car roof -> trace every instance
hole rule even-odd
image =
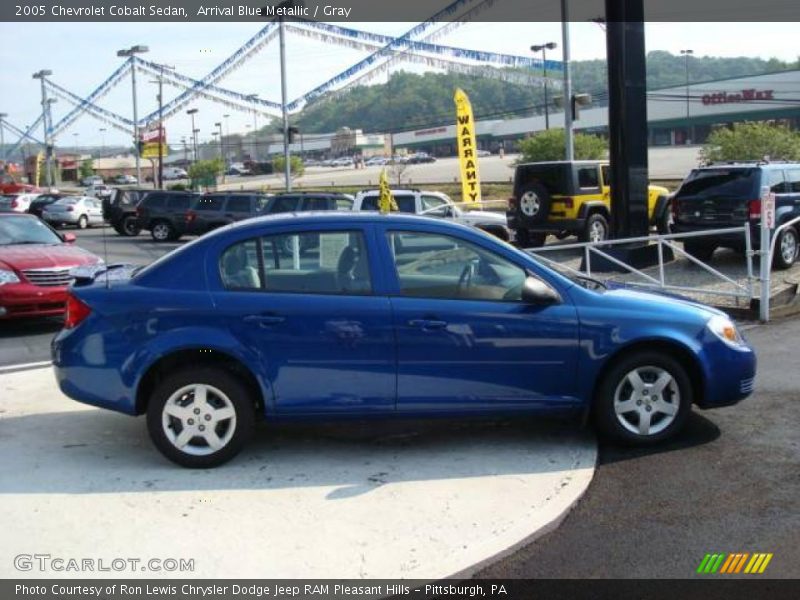
[[[697,170],[734,169],[750,169],[754,168],[769,169],[779,169],[800,167],[800,163],[796,162],[772,162],[754,161],[750,162],[746,161],[737,161],[735,162],[724,162],[712,163],[696,169]]]
[[[574,160],[570,161],[564,160],[558,161],[539,161],[520,163],[517,165],[518,167],[549,166],[587,165],[600,165],[609,164],[609,161],[605,160]]]

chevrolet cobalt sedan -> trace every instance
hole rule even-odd
[[[235,456],[252,435],[256,419],[266,420],[589,413],[602,433],[629,443],[656,443],[677,434],[695,404],[703,409],[734,404],[753,390],[756,356],[725,313],[691,302],[570,279],[540,264],[535,258],[474,228],[423,217],[333,212],[265,216],[227,226],[189,243],[142,269],[121,267],[79,276],[70,293],[65,326],[51,344],[55,373],[62,392],[79,401],[133,415],[145,415],[152,442],[168,459],[187,467],[212,467]],[[312,251],[301,252],[300,238],[315,237]]]

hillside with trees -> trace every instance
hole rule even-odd
[[[431,73],[417,74],[402,71],[392,74],[387,84],[356,87],[343,92],[324,95],[309,105],[291,121],[306,133],[329,132],[345,126],[362,129],[366,132],[383,132],[423,128],[449,122],[453,113],[453,92],[457,86],[468,92],[476,118],[484,119],[523,117],[542,113],[544,99],[542,87],[522,85],[501,80],[449,73]],[[705,57],[689,57],[690,80],[695,83],[733,77],[748,76],[777,71],[800,68],[800,62],[788,63],[777,59]],[[662,51],[652,51],[647,56],[647,87],[653,89],[682,85],[685,81],[684,57]],[[573,61],[573,85],[576,93],[591,93],[594,107],[607,104],[606,83],[607,70],[605,60]],[[552,89],[551,96],[560,92]]]

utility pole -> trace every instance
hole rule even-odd
[[[4,118],[9,115],[6,113],[0,113],[0,148],[2,148],[2,155],[5,160],[6,156],[6,152],[4,138],[4,126],[3,122]]]
[[[145,53],[149,51],[148,45],[135,45],[130,48],[117,51],[117,57],[125,57],[130,59],[132,86],[133,116],[135,159],[136,173],[137,181],[141,182],[141,170],[139,144],[139,133],[137,107],[136,80],[136,72],[135,55],[141,53]]]
[[[690,95],[689,72],[689,56],[695,52],[691,49],[680,49],[680,54],[684,56],[685,68],[686,99],[686,131],[685,144],[691,144],[692,140],[690,114]]]
[[[568,162],[574,160],[573,122],[573,98],[571,80],[570,52],[568,0],[561,0],[562,39],[563,53],[563,83],[564,113],[565,145],[566,149],[565,154],[565,158]]]
[[[174,66],[158,64],[159,72],[156,80],[150,83],[158,83],[158,93],[157,97],[158,103],[159,125],[159,148],[158,159],[159,163],[158,170],[158,189],[163,189],[163,152],[165,141],[163,122],[163,78],[165,70],[174,70]]]
[[[220,157],[223,163],[224,168],[223,169],[222,179],[222,183],[225,183],[225,172],[227,168],[223,147],[223,137],[222,122],[216,122],[215,125],[219,130],[213,134],[215,135],[219,134],[219,147]]]
[[[193,151],[193,161],[197,163],[198,157],[198,147],[197,134],[199,131],[195,126],[195,117],[194,115],[198,112],[198,108],[193,108],[186,111],[186,113],[190,115],[191,119],[192,127]]]
[[[46,77],[52,75],[52,71],[48,70],[41,70],[33,74],[33,79],[39,79],[41,84],[43,132],[44,136],[45,154],[46,181],[49,188],[52,184],[51,171],[51,159],[52,149],[49,140],[49,123],[48,119],[49,107],[46,88]]]
[[[289,135],[289,127],[287,107],[287,92],[286,69],[285,46],[285,26],[284,19],[282,16],[279,20],[280,71],[281,75],[281,87],[283,130],[284,160],[285,164],[284,174],[286,191],[292,191],[290,164]]]
[[[105,128],[100,128],[99,131],[101,135],[101,158],[105,153],[105,132],[108,130]]]
[[[542,52],[544,87],[544,97],[545,119],[545,129],[549,131],[549,108],[548,87],[547,74],[546,51],[548,49],[555,49],[558,45],[554,42],[550,42],[540,45],[534,45],[530,47],[532,52]]]
[[[258,94],[254,93],[247,96],[247,99],[251,100],[254,104],[253,109],[253,154],[250,160],[257,161],[257,143],[258,145],[257,134],[258,129],[257,126],[257,111],[255,105],[255,101],[258,97]]]

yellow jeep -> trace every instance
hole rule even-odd
[[[548,234],[554,234],[560,239],[574,234],[582,241],[601,241],[608,238],[610,227],[610,170],[608,162],[596,161],[555,161],[547,162],[524,163],[516,166],[513,191],[507,215],[509,228],[515,232],[517,242],[524,247],[538,246],[543,244]],[[670,220],[669,192],[665,187],[650,185],[648,189],[648,214],[650,225],[656,227],[660,233],[668,233]]]

